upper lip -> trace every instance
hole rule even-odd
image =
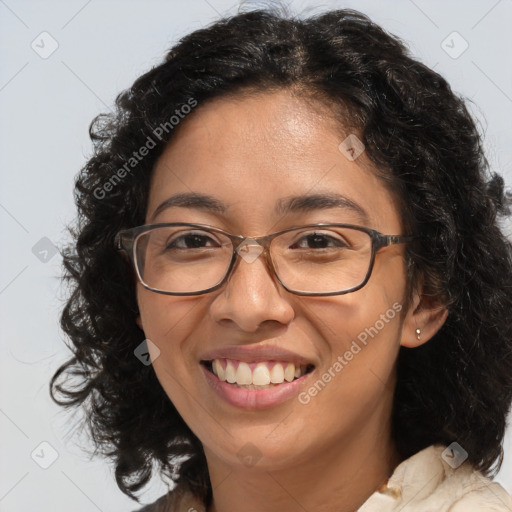
[[[231,359],[251,363],[263,361],[280,361],[293,363],[297,365],[304,365],[315,364],[310,360],[292,351],[274,346],[245,346],[230,346],[212,350],[202,354],[201,361],[210,361],[216,359]]]

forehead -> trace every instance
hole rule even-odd
[[[398,208],[391,194],[372,170],[364,152],[354,160],[349,158],[341,143],[349,136],[356,136],[336,122],[323,104],[304,100],[286,91],[216,99],[198,107],[184,121],[156,164],[153,174],[147,214],[149,219],[163,201],[176,193],[198,193],[213,196],[228,207],[224,214],[233,225],[243,222],[249,225],[273,223],[280,209],[275,207],[287,197],[309,194],[339,194],[368,210],[370,227],[377,229],[399,229]]]

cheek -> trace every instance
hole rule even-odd
[[[190,340],[197,338],[197,330],[206,312],[207,306],[204,298],[190,297],[176,297],[157,294],[142,288],[138,290],[137,297],[139,306],[141,322],[146,338],[156,345],[160,352],[159,357],[154,362],[155,371],[161,382],[165,374],[178,378],[180,382],[186,380],[190,370],[196,365],[195,348]]]
[[[313,416],[322,415],[325,431],[338,432],[340,425],[360,425],[367,421],[369,415],[391,401],[394,388],[394,373],[395,363],[398,353],[401,328],[401,303],[397,300],[390,302],[384,294],[358,298],[356,292],[352,298],[334,303],[324,303],[310,310],[316,314],[315,329],[322,334],[328,356],[325,363],[318,373],[315,380],[299,397],[300,401]]]
[[[309,314],[305,321],[306,328],[312,329],[318,333],[323,341],[327,362],[322,370],[326,381],[343,381],[343,392],[355,392],[358,397],[362,390],[359,386],[371,375],[385,384],[389,379],[399,350],[402,325],[403,295],[403,287],[397,287],[394,291],[375,282],[358,291],[344,296],[316,302],[310,302],[308,306]],[[342,379],[333,378],[343,375]]]
[[[184,420],[195,431],[197,424],[193,419],[204,416],[204,409],[198,406],[197,394],[194,389],[196,383],[199,367],[196,354],[198,348],[193,346],[193,340],[199,338],[198,331],[207,309],[204,298],[190,297],[175,297],[158,294],[142,289],[137,292],[141,321],[146,338],[158,347],[158,357],[152,360],[153,369],[163,389]]]

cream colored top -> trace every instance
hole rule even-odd
[[[485,477],[467,462],[454,469],[440,456],[446,447],[439,445],[432,445],[399,464],[386,484],[370,496],[357,512],[508,512],[512,512],[512,499],[501,485]],[[204,504],[200,502],[188,491],[180,486],[154,503],[143,508],[138,512],[206,512]]]

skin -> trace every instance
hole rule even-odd
[[[251,264],[241,260],[226,285],[212,293],[190,297],[168,296],[151,292],[138,285],[139,325],[161,352],[152,363],[160,383],[188,425],[203,443],[215,499],[209,512],[227,512],[235,510],[278,512],[304,510],[349,512],[357,509],[390,476],[400,460],[391,438],[390,423],[397,355],[400,345],[413,347],[427,341],[441,327],[447,313],[422,301],[420,289],[415,291],[407,312],[405,302],[406,279],[402,244],[379,251],[369,283],[354,293],[328,297],[303,297],[287,292],[273,279],[262,256]],[[243,236],[259,236],[295,225],[325,222],[342,222],[365,225],[386,234],[403,234],[396,200],[375,175],[364,153],[352,162],[337,147],[349,135],[325,114],[324,106],[308,103],[286,90],[254,96],[216,99],[197,108],[182,124],[155,167],[148,204],[146,223],[167,222],[190,222],[208,224]],[[277,346],[294,351],[314,362],[316,381],[367,327],[371,326],[397,302],[404,307],[331,382],[305,406],[295,397],[271,409],[251,411],[239,409],[223,401],[209,386],[198,363],[204,351],[232,345]],[[322,209],[283,216],[273,213],[276,200],[298,194],[334,191],[344,195],[364,208],[368,214],[366,222],[355,212],[340,208]],[[174,193],[194,191],[211,195],[229,206],[223,214],[194,208],[172,207],[154,216],[155,208]],[[243,464],[237,454],[248,442],[255,446],[260,459],[251,468]],[[414,330],[421,328],[420,341]]]

